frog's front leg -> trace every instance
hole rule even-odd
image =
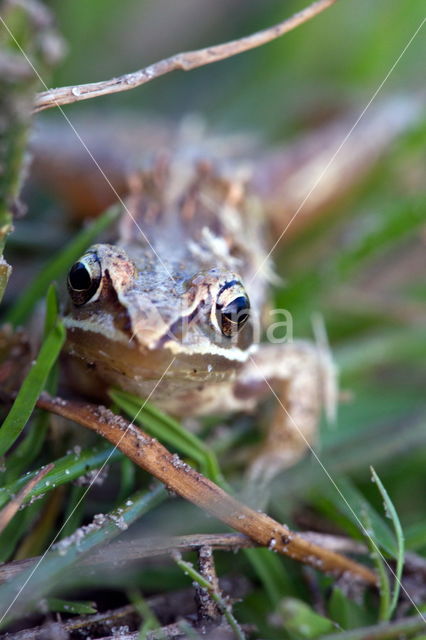
[[[252,404],[255,397],[260,401],[271,395],[273,407],[269,415],[267,410],[267,432],[265,440],[250,466],[249,475],[252,479],[268,481],[281,470],[294,464],[314,442],[322,409],[324,408],[329,418],[334,418],[337,393],[337,379],[335,366],[328,350],[309,342],[297,341],[291,343],[260,345],[259,349],[241,370],[233,389],[235,396],[243,403]]]

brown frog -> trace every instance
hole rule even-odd
[[[69,300],[64,319],[68,334],[67,350],[78,369],[79,386],[86,392],[97,393],[107,385],[116,386],[151,400],[164,410],[178,417],[190,417],[241,411],[252,412],[269,396],[275,396],[276,411],[268,416],[267,436],[250,467],[251,477],[267,479],[297,460],[313,441],[322,407],[332,414],[336,395],[336,373],[328,350],[311,342],[289,340],[263,343],[260,339],[269,284],[274,278],[268,255],[261,201],[249,186],[245,175],[231,169],[219,171],[213,164],[195,162],[177,154],[169,162],[159,161],[153,168],[133,178],[131,194],[125,203],[115,243],[93,245],[71,268],[68,275]]]

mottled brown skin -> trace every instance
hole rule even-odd
[[[121,219],[116,243],[94,245],[84,260],[98,260],[102,277],[96,291],[86,303],[75,305],[70,298],[64,320],[68,330],[67,352],[83,366],[79,371],[80,385],[87,392],[90,387],[99,389],[99,381],[148,397],[166,411],[181,417],[238,411],[253,411],[259,402],[274,390],[278,398],[276,414],[271,420],[265,444],[252,466],[252,475],[268,477],[295,461],[313,439],[323,401],[331,402],[334,391],[334,372],[328,355],[310,343],[259,344],[260,321],[272,272],[267,257],[261,205],[235,170],[224,177],[212,166],[176,156],[172,162],[158,162],[156,168],[132,179],[132,191]],[[216,309],[246,295],[250,301],[250,317],[232,336],[225,335],[218,324]]]

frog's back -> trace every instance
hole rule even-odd
[[[177,415],[206,413],[214,409],[238,371],[256,347],[258,321],[266,293],[267,265],[261,209],[238,170],[204,162],[196,162],[174,155],[171,160],[160,159],[147,171],[135,173],[130,180],[131,192],[125,203],[115,243],[94,245],[71,269],[68,284],[71,299],[64,318],[68,331],[67,349],[72,358],[90,366],[90,377],[107,383],[155,400],[159,405]],[[81,290],[79,282],[89,280],[91,286]]]
[[[119,227],[118,242],[139,267],[144,269],[148,286],[164,283],[164,278],[172,277],[176,284],[183,282],[197,272],[216,268],[239,273],[247,288],[253,306],[258,309],[264,304],[265,284],[269,277],[264,223],[260,201],[249,189],[247,171],[220,163],[183,159],[177,154],[171,159],[159,158],[152,168],[133,175],[130,181],[131,193],[125,204]]]

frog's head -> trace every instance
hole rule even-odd
[[[92,365],[115,369],[124,377],[159,378],[171,360],[175,359],[172,371],[175,376],[200,380],[216,376],[221,379],[247,359],[253,341],[254,313],[240,276],[234,272],[213,268],[191,274],[180,265],[173,267],[173,279],[149,259],[135,263],[122,248],[106,244],[99,244],[91,247],[71,268],[68,275],[69,300],[64,320],[68,333],[68,350]]]

